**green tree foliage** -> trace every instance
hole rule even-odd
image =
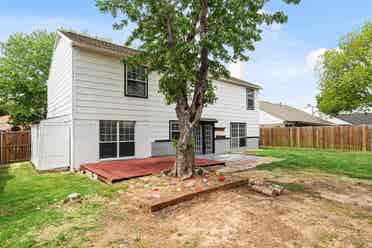
[[[192,176],[194,163],[194,156],[192,146],[192,128],[198,124],[204,107],[208,104],[213,104],[216,99],[211,78],[230,77],[225,65],[238,60],[246,61],[248,59],[247,52],[254,50],[254,42],[261,40],[261,24],[283,23],[287,21],[287,16],[281,11],[266,13],[263,9],[268,0],[132,0],[121,1],[116,0],[96,0],[97,5],[101,11],[111,13],[114,18],[119,18],[118,22],[114,24],[114,29],[121,29],[132,22],[135,27],[128,40],[127,46],[138,40],[140,52],[133,57],[124,59],[126,63],[140,63],[148,65],[150,69],[160,73],[159,90],[164,96],[168,104],[175,103],[180,129],[180,136],[177,147],[177,157],[175,169],[175,175],[185,177]],[[287,3],[299,3],[301,0],[283,0]]]
[[[5,107],[1,106],[0,107],[0,116],[3,116],[8,114],[6,110],[5,111]]]
[[[320,93],[317,97],[317,106],[322,112],[334,115],[341,111],[366,110],[372,107],[372,22],[368,21],[362,28],[348,34],[340,40],[338,49],[329,50],[324,54],[318,67],[320,78]]]
[[[47,96],[46,83],[48,76],[51,59],[55,38],[54,34],[43,31],[36,31],[29,34],[16,33],[10,36],[6,42],[0,44],[1,48],[0,67],[0,103],[10,115],[12,125],[26,125],[45,117]]]

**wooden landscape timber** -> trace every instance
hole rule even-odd
[[[284,187],[277,185],[266,183],[254,179],[244,178],[246,179],[241,179],[209,188],[203,190],[185,194],[180,196],[155,203],[148,206],[142,206],[148,209],[150,213],[156,212],[171,206],[173,206],[183,202],[189,201],[195,198],[203,195],[221,190],[228,190],[239,187],[243,186],[247,186],[253,191],[257,193],[264,194],[262,195],[273,197],[278,196],[283,193]]]

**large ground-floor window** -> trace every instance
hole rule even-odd
[[[246,123],[231,123],[230,128],[230,132],[231,140],[230,144],[231,148],[235,148],[244,147],[246,146]]]
[[[100,120],[99,123],[99,133],[100,137],[99,142],[99,155],[100,159],[111,158],[117,158],[131,156],[135,155],[135,121],[126,121],[104,120]]]

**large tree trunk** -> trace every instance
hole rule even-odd
[[[177,103],[176,112],[178,117],[179,123],[180,136],[177,144],[176,151],[176,159],[173,174],[175,176],[185,179],[192,177],[194,175],[195,167],[195,160],[192,129],[194,123],[190,122],[189,113],[187,106],[181,103]]]
[[[175,175],[183,179],[191,178],[194,174],[195,168],[195,158],[193,145],[191,139],[186,143],[180,142],[177,146],[176,158],[174,171]]]
[[[197,73],[197,82],[194,89],[194,93],[191,105],[188,104],[187,82],[184,83],[185,87],[183,90],[183,95],[178,97],[176,105],[176,111],[179,122],[180,136],[177,146],[176,160],[173,172],[173,175],[185,179],[192,177],[194,175],[195,167],[195,160],[192,130],[194,126],[198,125],[201,117],[204,105],[204,96],[208,86],[207,78],[208,74],[209,62],[208,57],[209,51],[207,45],[201,49],[200,54],[201,59],[200,67]],[[200,37],[203,38],[207,35],[207,24],[208,4],[208,0],[201,0],[200,27]],[[172,49],[175,45],[175,37],[172,28],[171,17],[166,18],[168,38],[168,47]],[[188,39],[192,40],[193,35],[195,34],[191,33]]]

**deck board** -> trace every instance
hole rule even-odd
[[[107,183],[111,183],[127,179],[159,173],[164,170],[172,169],[175,161],[175,156],[168,156],[166,157],[157,157],[141,159],[118,160],[93,163],[85,164],[81,165],[81,171],[88,171],[95,174],[100,178]],[[224,165],[225,162],[216,160],[196,158],[196,165],[201,167],[205,166]]]

